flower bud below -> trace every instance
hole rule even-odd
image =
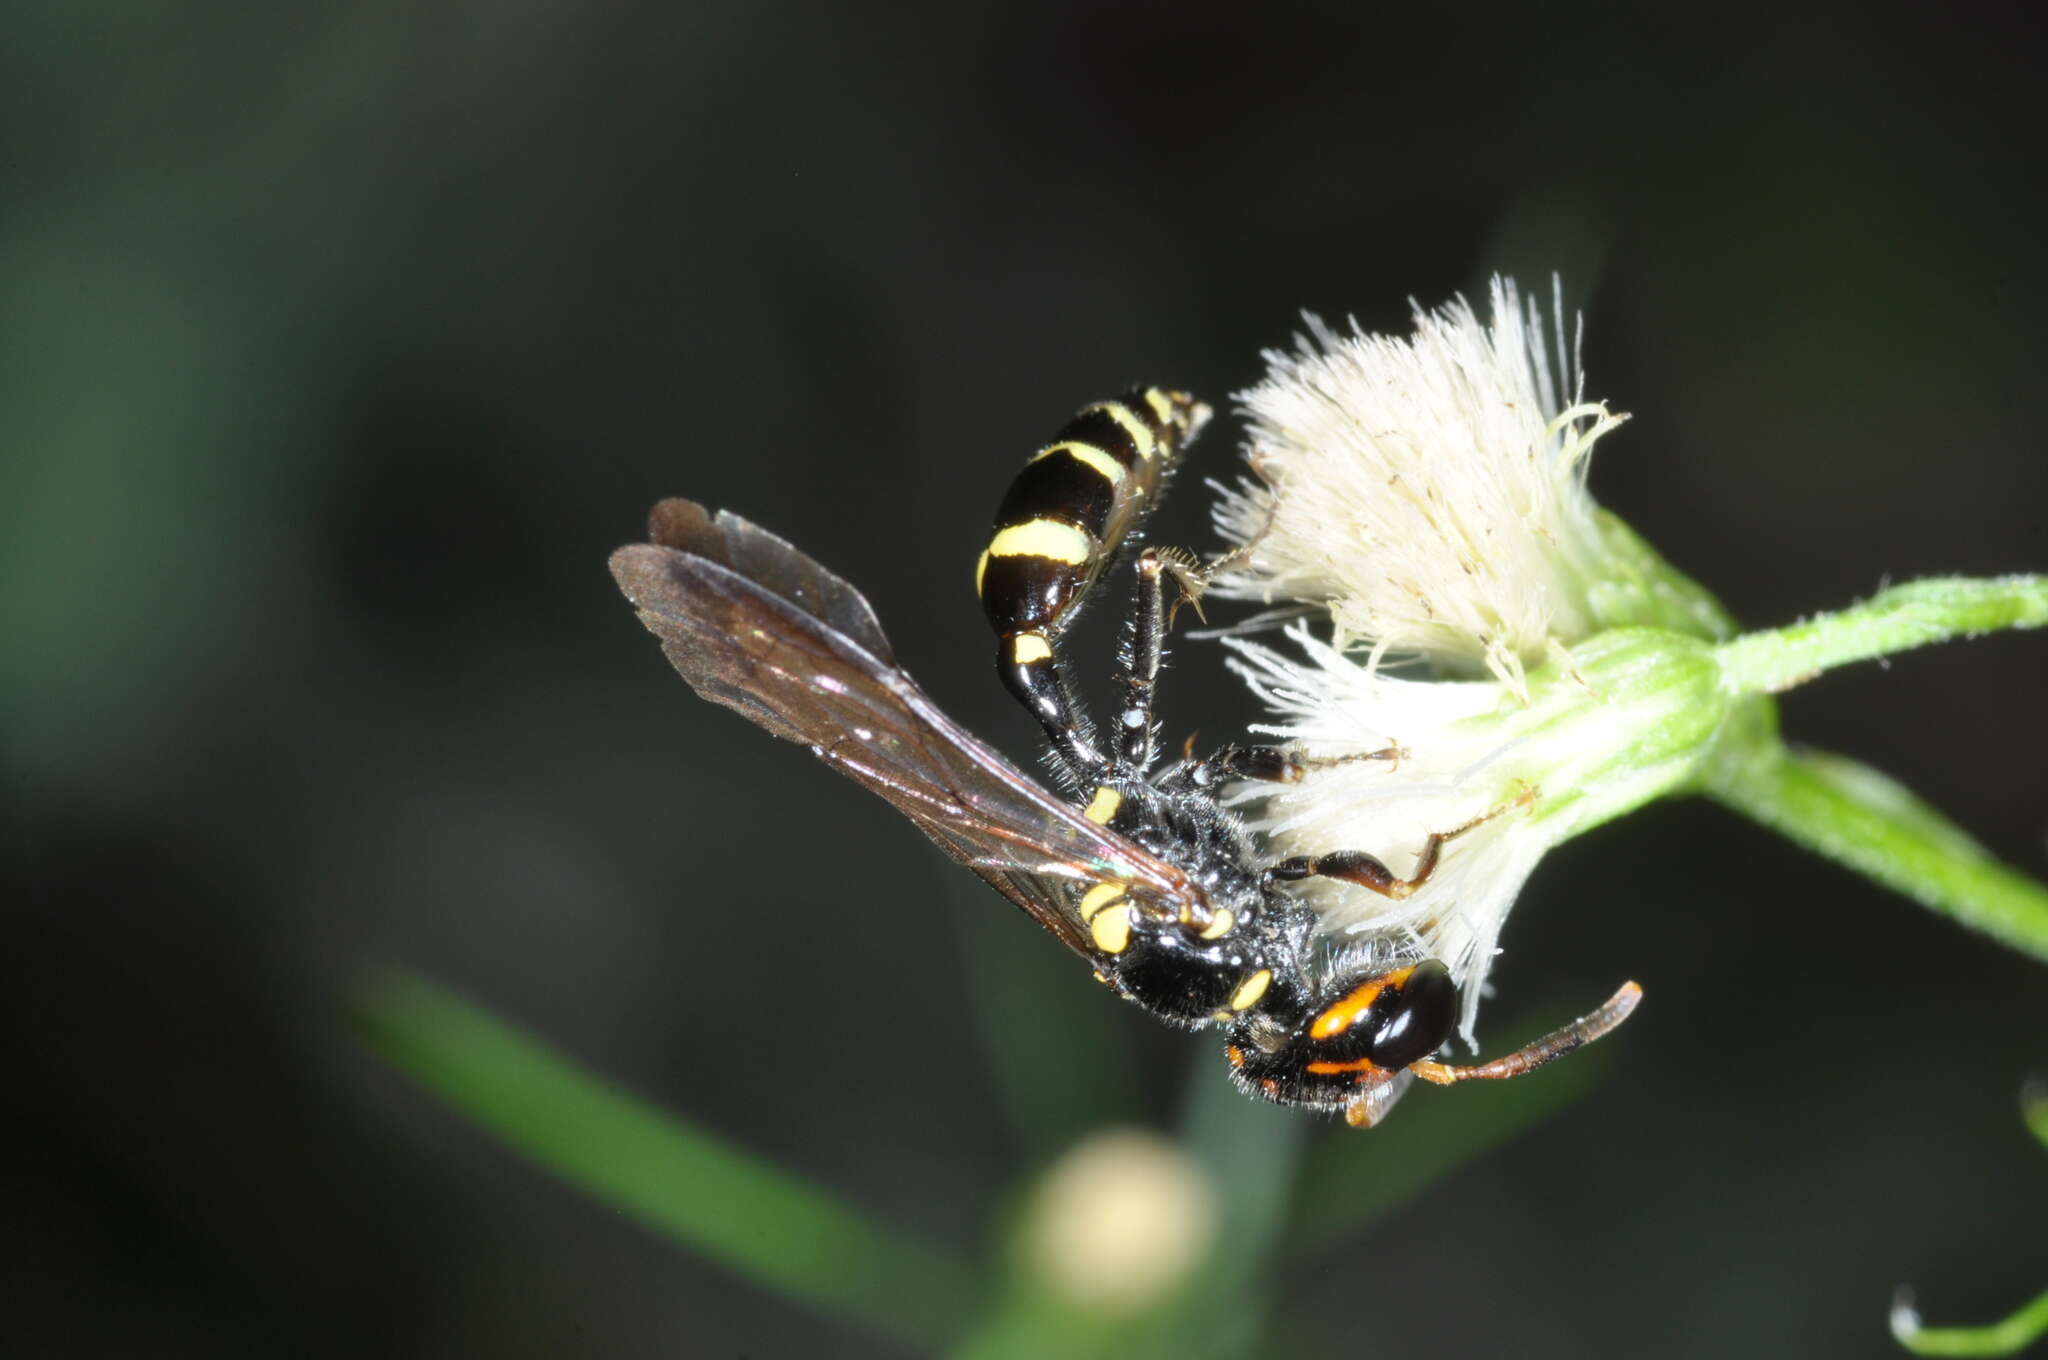
[[[1216,1234],[1217,1211],[1213,1187],[1203,1169],[1171,1141],[1144,1130],[1120,1129],[1099,1133],[1080,1143],[1051,1168],[1036,1191],[1025,1226],[1025,1248],[1032,1271],[1054,1293],[1077,1310],[1103,1316],[1130,1316],[1163,1301],[1207,1255]]]

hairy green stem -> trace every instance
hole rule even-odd
[[[1789,689],[1830,668],[1954,638],[2010,628],[2031,628],[2048,624],[2048,575],[2017,575],[1991,579],[1935,578],[1886,589],[1861,604],[1782,628],[1746,634],[1718,648],[1726,683],[1740,693],[1774,693]]]
[[[1839,756],[1781,749],[1725,764],[1712,773],[1705,790],[1718,801],[1814,851],[1862,873],[1931,908],[2037,958],[2048,959],[2048,889],[1999,862],[1962,831],[1896,781],[1857,762]]]

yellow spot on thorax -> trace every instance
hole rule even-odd
[[[1234,914],[1227,908],[1217,908],[1213,913],[1211,921],[1199,934],[1198,938],[1205,940],[1219,939],[1230,932],[1236,923]]]
[[[1115,882],[1104,882],[1091,887],[1078,904],[1078,912],[1084,922],[1091,922],[1098,912],[1123,897],[1126,891],[1126,885]]]
[[[1121,953],[1128,945],[1131,933],[1132,905],[1127,900],[1108,907],[1098,913],[1090,924],[1091,938],[1098,949],[1109,954]]]
[[[1011,659],[1016,664],[1030,664],[1049,659],[1053,655],[1050,643],[1044,634],[1036,632],[1021,632],[1009,638]]]
[[[1256,1004],[1264,995],[1269,987],[1274,975],[1270,969],[1260,969],[1242,981],[1232,994],[1229,1004],[1232,1011],[1241,1012]]]
[[[1035,557],[1077,565],[1085,564],[1094,554],[1095,546],[1091,535],[1078,527],[1055,520],[1041,518],[1001,529],[989,544],[988,553],[994,557]]]
[[[1125,474],[1124,466],[1113,456],[1101,449],[1085,443],[1070,441],[1049,446],[1033,456],[1032,462],[1057,454],[1065,454],[1097,472],[1113,486],[1119,485]]]
[[[1115,817],[1123,801],[1122,795],[1112,787],[1106,785],[1097,787],[1090,802],[1084,810],[1084,817],[1100,825],[1106,825]]]

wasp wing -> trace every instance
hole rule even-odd
[[[739,712],[775,735],[809,746],[818,757],[890,802],[953,859],[964,864],[1085,958],[1093,953],[1074,904],[1083,888],[1106,880],[1127,884],[1132,897],[1170,912],[1202,911],[1201,890],[1180,871],[1121,836],[1089,821],[946,716],[900,667],[867,602],[853,587],[783,540],[726,511],[713,516],[691,501],[660,502],[650,516],[652,543],[621,548],[609,560],[614,577],[677,670],[699,694]]]

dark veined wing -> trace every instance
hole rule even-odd
[[[1179,914],[1185,903],[1200,912],[1202,891],[1178,869],[1083,817],[945,715],[898,665],[868,603],[853,587],[786,542],[728,511],[712,516],[696,503],[673,498],[657,504],[650,517],[651,543],[620,548],[610,559],[611,572],[678,672],[704,697],[734,709],[777,736],[806,745],[821,759],[892,803],[951,857],[971,869],[1080,954],[1091,954],[1087,933],[1073,905],[1081,889],[1106,880],[1125,883],[1133,897]]]

